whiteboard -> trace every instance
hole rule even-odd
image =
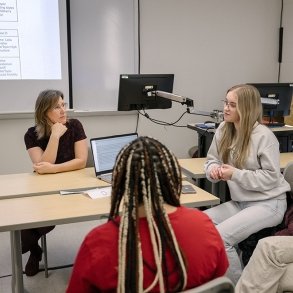
[[[137,50],[137,0],[70,0],[71,27],[71,43],[72,65],[72,91],[73,107],[75,110],[96,111],[113,111],[117,110],[119,79],[120,74],[127,73],[137,73],[137,61],[138,57]]]

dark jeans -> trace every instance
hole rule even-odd
[[[21,233],[21,239],[22,249],[22,253],[27,253],[25,252],[31,251],[32,252],[37,246],[38,248],[38,242],[41,237],[42,236],[46,234],[55,228],[55,226],[46,226],[48,227],[43,227],[31,229],[22,230]]]

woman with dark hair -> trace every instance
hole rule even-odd
[[[114,169],[112,183],[111,207],[108,222],[96,228],[87,235],[80,249],[76,259],[67,292],[122,292],[177,292],[200,285],[225,273],[228,265],[222,241],[215,227],[207,216],[199,210],[180,206],[180,197],[182,185],[181,169],[174,155],[163,145],[157,140],[147,137],[139,137],[121,150],[117,157]]]
[[[64,101],[63,93],[57,90],[45,90],[40,93],[36,101],[35,108],[35,126],[29,128],[25,134],[24,138],[27,150],[33,164],[34,171],[40,174],[64,172],[80,169],[86,166],[88,151],[86,136],[82,124],[76,119],[68,119],[66,112],[66,104]],[[22,240],[22,253],[30,251],[30,256],[25,267],[25,272],[27,276],[32,276],[38,273],[39,269],[39,262],[42,257],[42,248],[37,244],[41,236],[52,230],[54,226],[23,230],[21,234]]]
[[[290,188],[280,171],[280,156],[278,140],[270,129],[266,126],[261,124],[262,116],[262,106],[259,91],[251,85],[237,85],[228,90],[224,104],[224,121],[220,125],[215,134],[207,156],[205,171],[208,179],[213,182],[226,181],[230,189],[231,200],[210,209],[204,211],[213,220],[224,241],[229,261],[228,277],[236,284],[242,272],[242,266],[237,251],[237,245],[251,235],[265,228],[278,225],[282,220],[287,207],[286,198],[286,193]]]

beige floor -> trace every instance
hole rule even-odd
[[[49,277],[45,278],[44,272],[39,272],[35,277],[29,277],[23,276],[25,291],[25,293],[61,293],[65,292],[71,272],[72,267],[59,269],[59,267],[67,266],[73,263],[79,247],[85,235],[94,227],[102,223],[101,221],[92,221],[89,222],[61,225],[57,227],[47,235],[48,266],[54,269],[49,270]],[[0,233],[0,293],[11,293],[11,268],[10,245],[10,235],[8,232]],[[29,254],[23,255],[23,267],[25,264]]]

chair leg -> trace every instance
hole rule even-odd
[[[44,256],[44,263],[45,277],[48,278],[48,268],[47,251],[46,234],[45,234],[41,236],[41,244]]]

